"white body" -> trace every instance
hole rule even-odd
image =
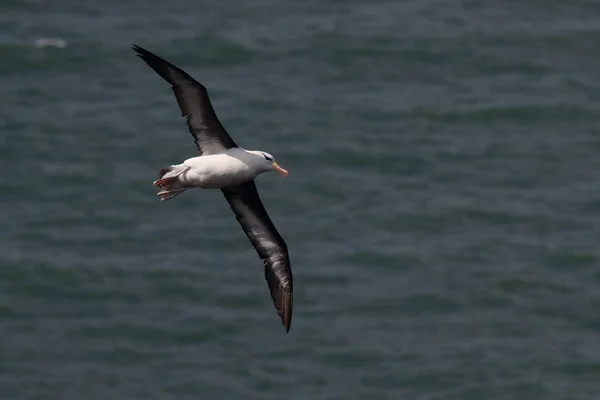
[[[232,148],[220,154],[210,155],[195,157],[185,160],[180,166],[173,166],[175,169],[179,167],[190,167],[177,178],[183,186],[190,187],[197,187],[205,189],[221,188],[242,183],[256,178],[261,173],[271,170],[271,164],[265,160],[263,156],[240,148]]]
[[[260,151],[248,151],[236,146],[221,153],[190,158],[186,160],[181,164],[169,166],[160,170],[158,179],[152,185],[160,187],[161,191],[157,195],[161,196],[161,201],[170,199],[193,187],[205,189],[218,189],[233,186],[253,180],[261,173],[274,170],[287,177],[289,173],[279,166],[270,154]]]

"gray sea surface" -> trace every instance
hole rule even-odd
[[[8,400],[227,399],[349,400],[366,399],[600,400],[600,2],[587,0],[457,1],[189,1],[7,0],[0,3],[0,398]],[[269,297],[262,264],[218,190],[192,190],[168,202],[160,202],[152,185],[159,169],[197,154],[168,84],[136,57],[130,44],[143,46],[186,70],[207,86],[219,120],[242,147],[270,152],[290,174],[288,179],[268,172],[256,180],[263,202],[289,248],[294,277],[294,315],[290,333],[286,335]]]

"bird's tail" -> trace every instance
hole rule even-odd
[[[159,179],[153,182],[153,186],[160,187],[161,191],[157,195],[161,197],[161,201],[168,200],[184,192],[187,188],[181,179],[177,179],[181,175],[190,169],[188,166],[182,165],[174,165],[166,168],[162,168],[159,172]]]
[[[164,168],[159,171],[159,179],[153,182],[153,186],[158,186],[162,188],[166,185],[172,186],[173,180],[189,170],[190,167],[183,165],[174,165]]]

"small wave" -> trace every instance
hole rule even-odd
[[[37,47],[50,47],[65,48],[67,44],[65,40],[58,38],[40,38],[35,41],[34,44]]]

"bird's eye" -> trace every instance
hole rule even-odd
[[[268,161],[273,161],[272,157],[268,156],[269,155],[264,155],[264,158]]]

